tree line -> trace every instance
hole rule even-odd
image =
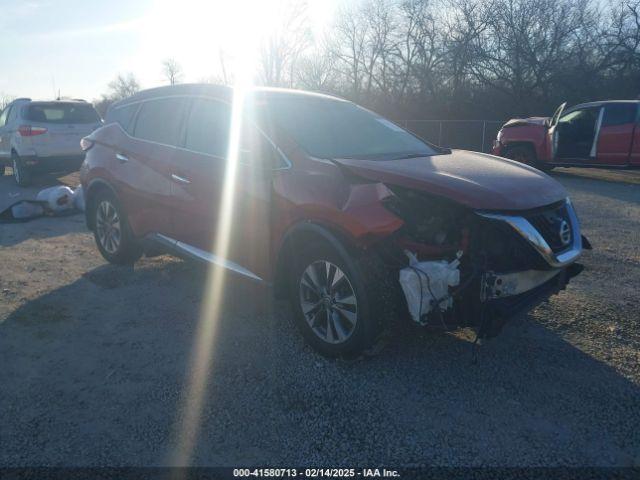
[[[304,0],[282,0],[287,4],[273,33],[262,40],[257,68],[256,84],[327,92],[353,100],[395,119],[505,119],[513,116],[549,115],[560,102],[576,103],[604,99],[636,99],[640,93],[640,0],[364,0],[344,6],[336,12],[334,22],[321,37],[314,37],[309,19],[309,11]],[[109,84],[109,90],[95,103],[102,114],[111,102],[130,95],[141,88],[133,74],[122,74]],[[207,80],[217,83],[233,83],[233,75],[228,62],[229,52],[216,53],[222,74]],[[167,83],[176,84],[185,77],[176,59],[167,59],[162,66]]]
[[[327,38],[304,49],[284,37],[278,46],[267,51],[268,64],[280,62],[279,76],[263,76],[264,83],[326,91],[339,94],[399,119],[500,119],[521,115],[548,115],[564,100],[571,104],[600,99],[636,99],[640,93],[640,0],[613,0],[607,3],[596,0],[369,0],[340,11]],[[290,30],[292,37],[301,38],[299,27]]]

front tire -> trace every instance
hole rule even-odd
[[[504,155],[505,157],[528,165],[543,171],[549,171],[554,168],[543,162],[538,161],[535,151],[531,146],[525,145],[519,145],[508,148]]]
[[[131,265],[142,255],[142,249],[133,236],[125,213],[114,194],[108,191],[103,191],[91,202],[94,236],[97,246],[102,256],[110,263],[121,265]]]
[[[23,161],[17,154],[13,153],[12,156],[12,164],[14,180],[18,186],[23,187],[30,185],[31,181],[31,173],[28,168]]]
[[[372,266],[380,267],[372,258],[368,263],[362,259],[346,257],[336,249],[323,242],[308,245],[295,260],[291,273],[289,292],[296,324],[307,342],[321,354],[332,357],[354,355],[365,351],[375,345],[391,322],[389,305],[383,302],[390,297],[379,291],[387,284],[387,277]]]

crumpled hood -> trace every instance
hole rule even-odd
[[[516,118],[508,120],[503,126],[502,128],[506,128],[510,127],[530,125],[544,126],[549,117],[530,117],[526,118]]]
[[[371,180],[418,190],[444,197],[471,208],[481,210],[525,210],[548,205],[561,200],[567,196],[565,189],[556,181],[541,171],[514,161],[486,154],[461,150],[453,150],[451,154],[444,154],[427,157],[393,160],[334,159],[334,161],[361,177]]]

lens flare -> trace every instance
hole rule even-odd
[[[177,435],[177,446],[170,464],[177,466],[186,466],[190,464],[194,448],[199,434],[202,410],[211,369],[214,342],[222,312],[221,308],[227,283],[227,269],[217,265],[210,265],[207,277],[204,302],[201,311],[191,358],[187,384],[183,393],[182,407],[179,413],[179,423]],[[228,152],[221,201],[216,214],[216,233],[212,250],[218,258],[228,258],[234,215],[234,203],[243,124],[243,115],[245,111],[245,101],[251,87],[255,62],[252,53],[253,49],[239,48],[236,57],[235,74],[236,82],[234,86]],[[244,42],[242,46],[247,47],[251,44]]]

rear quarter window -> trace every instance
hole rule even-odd
[[[119,123],[123,130],[130,134],[133,134],[133,119],[140,105],[136,103],[137,104],[127,105],[110,109],[107,114],[106,123]]]
[[[32,122],[41,123],[76,124],[87,124],[100,122],[100,118],[93,106],[87,103],[59,103],[40,103],[32,104],[26,107],[24,113],[25,119]]]
[[[150,100],[142,103],[136,119],[133,135],[138,138],[163,144],[175,146],[179,144],[185,102],[183,98],[162,98],[164,99]]]
[[[609,126],[622,125],[632,123],[634,123],[636,119],[637,109],[637,105],[633,104],[611,104],[605,106],[603,121],[603,126]]]

